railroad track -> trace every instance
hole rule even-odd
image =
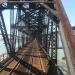
[[[2,68],[1,72],[0,70],[0,75],[43,75],[41,74],[46,75],[48,67],[47,65],[48,63],[47,57],[44,52],[43,50],[40,50],[39,45],[35,42],[33,42],[33,43],[29,45],[25,48],[20,51],[19,50],[19,54],[18,52],[17,55],[15,57],[11,58],[11,62],[10,60],[7,62],[8,64]]]

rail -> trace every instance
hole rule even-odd
[[[11,75],[16,68],[20,62],[24,57],[22,55],[22,58],[18,60],[18,61],[14,68],[10,71],[9,75]]]
[[[9,62],[5,62],[7,63],[5,65],[1,65],[0,63],[1,67],[0,72],[1,72],[11,63],[14,59],[11,58]]]
[[[11,57],[10,61],[6,62],[6,64],[4,66],[3,64],[1,68],[0,71],[1,73],[5,68],[6,70],[9,64],[10,64],[15,60],[16,56],[12,58]],[[18,65],[21,60],[23,59],[23,55],[18,61],[15,61],[18,63],[15,63],[14,67],[10,70],[8,75],[11,75]]]

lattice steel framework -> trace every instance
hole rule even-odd
[[[51,43],[50,41],[51,45],[50,43],[51,49],[51,58],[56,64],[57,62],[57,24],[53,22],[52,21],[51,30],[51,39],[50,37],[51,41],[50,39]]]
[[[54,6],[54,0],[47,0],[47,1],[43,3],[43,2],[41,3],[37,1],[36,3],[34,0],[33,1],[35,2],[29,2],[31,1],[27,0],[26,0],[26,2],[10,2],[2,3],[0,6],[0,27],[2,34],[7,50],[8,54],[10,54],[10,56],[14,56],[15,55],[17,51],[16,50],[16,45],[18,42],[18,50],[23,47],[27,45],[24,45],[36,38],[43,46],[45,49],[50,58],[48,59],[50,60],[54,63],[54,67],[56,63],[57,65],[57,29],[59,22],[58,18],[57,17],[55,12],[53,12],[57,10],[56,9]],[[6,9],[9,9],[10,11],[10,40],[8,37],[7,31],[5,25],[3,16],[2,11]],[[16,11],[16,20],[13,19],[15,19],[14,17],[15,9]],[[50,13],[49,9],[50,10],[49,8],[50,6],[52,11]],[[51,64],[50,65],[52,68]],[[29,1],[28,3],[27,1],[28,1]],[[47,2],[48,1],[50,2]]]
[[[18,39],[18,49],[22,48],[24,45],[25,44],[24,41],[25,40],[27,39],[28,41],[32,39],[37,38],[38,40],[42,45],[43,42],[43,45],[47,52],[49,52],[49,49],[51,49],[51,59],[53,60],[57,60],[57,18],[50,12],[42,6],[43,5],[37,2],[37,3],[32,2],[34,3],[26,2],[25,3],[19,2],[21,3],[17,2],[18,3],[14,2],[11,2],[13,3],[7,2],[9,3],[4,3],[1,5],[1,9],[3,10],[8,9],[10,9],[10,43],[9,41],[10,52],[12,52],[12,56],[16,51],[15,52],[16,46],[16,42]],[[54,5],[54,4],[53,0],[52,1],[52,3],[50,0],[50,3],[44,3],[49,6],[54,10],[55,10]],[[14,23],[14,13],[15,9],[17,10],[16,15],[16,19]],[[49,24],[49,20],[52,20],[51,24],[49,27],[50,22]],[[45,19],[48,19],[48,21],[47,23]],[[48,28],[51,26],[51,29]]]
[[[10,49],[11,51],[11,47],[8,36],[5,24],[2,12],[1,8],[0,10],[0,29],[2,33],[3,39],[7,50],[8,54],[11,54]]]

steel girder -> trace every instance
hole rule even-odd
[[[12,57],[15,53],[15,39],[14,41],[15,37],[14,34],[15,36],[15,29],[11,28],[12,26],[13,24],[14,26],[14,6],[12,4],[13,9],[10,10],[10,37],[11,49],[11,55]]]
[[[51,58],[57,65],[57,24],[53,22],[52,21],[51,30],[51,38],[50,39],[51,43],[50,41],[51,45],[50,43],[51,47]]]
[[[24,46],[24,38],[25,40],[27,36],[28,41],[27,39],[28,42],[30,37],[37,38],[39,38],[37,39],[41,42],[43,41],[46,51],[51,50],[51,57],[50,57],[52,61],[53,62],[57,64],[57,24],[58,20],[56,16],[53,15],[57,15],[53,12],[55,11],[54,4],[55,3],[48,4],[50,3],[39,4],[41,3],[37,4],[39,3],[33,4],[35,3],[30,3],[26,4],[30,7],[26,7],[25,4],[27,3],[16,3],[18,4],[14,3],[12,4],[13,6],[12,8],[11,4],[12,3],[7,3],[7,6],[3,6],[5,7],[1,6],[1,8],[2,10],[7,9],[12,9],[11,13],[13,17],[13,19],[11,16],[11,22],[12,20],[11,25],[11,36],[12,34],[11,39],[11,46],[9,42],[8,43],[10,47],[11,49],[12,47],[12,50],[10,49],[13,54],[15,51],[15,43],[17,39],[16,40],[15,34],[17,37],[17,32],[18,34],[18,48],[20,48]],[[50,30],[49,28],[49,20],[47,25],[46,26],[43,22],[44,15],[47,15],[52,20],[51,24],[51,28]],[[17,14],[18,14],[18,18],[17,21],[18,19],[17,23],[14,24],[14,15],[13,11],[14,9],[18,9],[19,10]],[[51,10],[53,11],[50,12],[44,8],[48,8],[46,7],[51,7]],[[23,19],[21,15],[21,13],[23,16]],[[23,34],[26,33],[30,35]],[[17,8],[13,8],[14,6]],[[23,15],[24,12],[25,15]],[[50,31],[50,32],[49,34],[49,29]],[[26,37],[23,36],[26,35]],[[43,38],[42,36],[43,33]],[[50,13],[50,17],[49,15]],[[4,35],[3,33],[2,35]]]
[[[28,34],[29,32],[30,34],[29,35],[31,36],[38,37],[39,40],[41,38],[42,40],[42,34],[43,30],[45,30],[46,38],[44,35],[45,39],[45,45],[47,49],[47,45],[48,41],[47,39],[49,38],[48,35],[48,25],[46,25],[43,23],[44,17],[44,15],[46,15],[52,19],[56,22],[57,18],[55,17],[54,16],[54,15],[44,8],[44,6],[39,3],[40,4],[36,3],[35,4],[33,3],[28,3],[30,4],[24,3],[16,3],[18,4],[14,3],[12,5],[16,7],[14,9],[11,5],[11,3],[7,3],[7,5],[6,6],[2,6],[3,11],[5,9],[13,9],[11,10],[16,9],[18,9],[24,13],[24,14],[22,17],[20,13],[17,15],[19,15],[17,23],[16,23],[12,25],[11,23],[11,29],[12,27],[11,32],[12,35],[13,33],[13,37],[12,41],[16,42],[14,41],[15,39],[14,35],[16,35],[16,31],[18,30],[18,36],[21,34],[19,32],[25,33],[24,32]],[[51,9],[52,7],[54,11],[55,10],[52,2]],[[22,25],[19,23],[23,22],[25,24]],[[44,3],[49,6],[51,6],[47,3]],[[51,16],[52,14],[52,17],[48,15],[49,12]],[[29,7],[24,6],[27,4]],[[36,36],[33,35],[37,34],[36,35]],[[34,6],[36,7],[31,7]],[[50,35],[53,36],[55,35]],[[12,19],[11,21],[13,21]],[[41,39],[40,41],[42,41]],[[18,41],[21,39],[17,38],[20,39]],[[13,46],[13,43],[12,44]]]
[[[2,12],[0,9],[0,27],[3,38],[7,51],[8,54],[12,53],[10,52],[11,48],[11,47],[8,36],[5,24]]]

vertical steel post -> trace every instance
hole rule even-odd
[[[12,9],[10,9],[10,37],[11,49],[11,55],[12,57],[14,53],[15,55],[15,42],[14,44],[15,40],[14,39],[15,29],[11,27],[14,25],[14,7],[12,3],[12,7],[11,5]]]

